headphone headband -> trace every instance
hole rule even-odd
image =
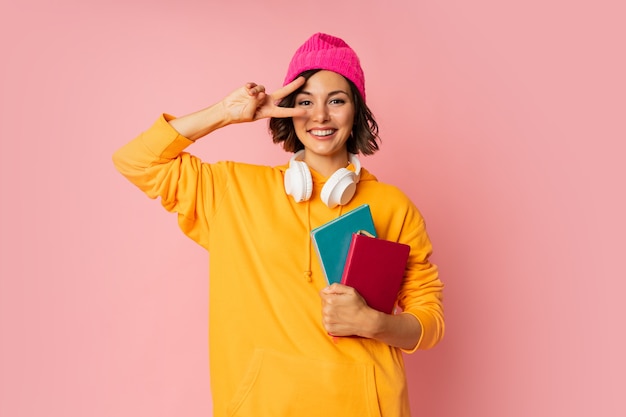
[[[344,205],[348,203],[356,191],[356,185],[360,180],[361,165],[358,156],[349,152],[349,161],[355,168],[355,172],[345,168],[340,168],[329,177],[321,191],[320,196],[322,200],[328,207],[332,208],[338,205]],[[303,160],[305,151],[304,149],[295,153],[290,159],[289,168],[285,171],[284,184],[286,193],[294,198],[296,202],[306,201],[311,198],[312,190],[312,179],[310,170]]]

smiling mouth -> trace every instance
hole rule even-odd
[[[309,132],[313,135],[323,137],[332,135],[337,130],[333,129],[326,129],[322,130],[312,130]]]

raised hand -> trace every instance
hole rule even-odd
[[[228,123],[239,123],[274,117],[281,118],[302,116],[305,110],[301,109],[280,107],[275,104],[302,86],[305,82],[304,77],[300,77],[271,94],[266,93],[264,86],[250,82],[234,91],[224,98],[221,102]]]

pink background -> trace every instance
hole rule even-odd
[[[210,416],[207,352],[207,254],[179,231],[174,218],[134,188],[113,169],[111,153],[152,123],[161,111],[181,115],[212,103],[247,80],[262,82],[271,90],[280,85],[291,53],[313,32],[324,31],[343,37],[359,52],[367,77],[368,100],[381,126],[383,150],[363,163],[382,180],[399,185],[424,212],[446,287],[447,337],[436,349],[406,357],[415,416],[626,416],[624,400],[624,295],[626,110],[624,2],[617,0],[336,1],[151,1],[3,1],[0,16],[0,105],[2,156],[0,164],[0,416]],[[268,139],[265,122],[222,130],[192,149],[207,160],[230,159],[271,164],[285,163],[287,156]]]

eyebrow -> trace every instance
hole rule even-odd
[[[333,90],[335,91],[331,91],[327,96],[329,97],[333,96],[337,94],[342,94],[348,95],[348,93],[346,91],[342,90]],[[311,92],[304,90],[297,94],[312,95],[313,95]]]

